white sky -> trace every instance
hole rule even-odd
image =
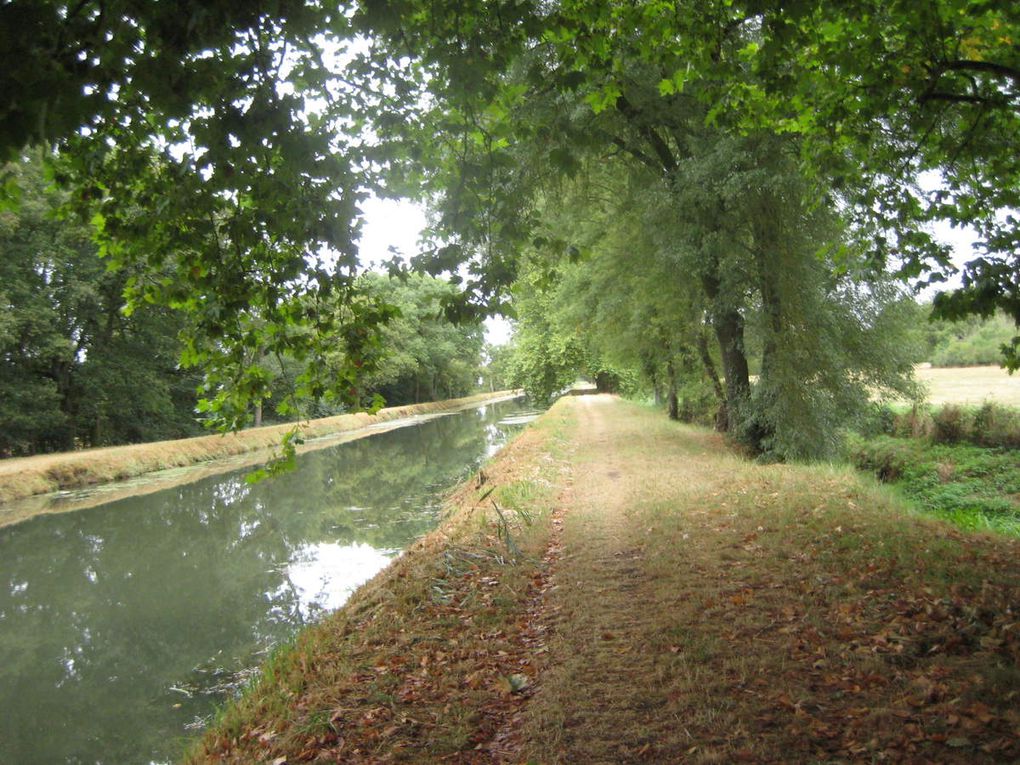
[[[373,197],[362,204],[362,208],[365,220],[359,245],[359,261],[363,267],[372,268],[392,258],[391,247],[395,248],[406,261],[419,251],[419,236],[426,223],[425,210],[420,206],[408,200],[386,200]],[[485,319],[485,337],[487,342],[498,345],[508,342],[511,334],[511,323],[501,317]]]

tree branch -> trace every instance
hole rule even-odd
[[[1020,70],[1006,65],[993,62],[961,59],[949,61],[941,62],[941,68],[953,71],[979,71],[989,73],[1010,79],[1015,83],[1020,85]]]
[[[639,133],[649,145],[661,164],[658,169],[664,170],[669,174],[674,173],[678,168],[677,160],[665,140],[653,129],[648,125],[643,123],[640,118],[641,114],[622,94],[617,100],[616,105],[619,112],[637,129]]]

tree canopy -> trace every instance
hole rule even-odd
[[[258,362],[268,354],[285,354],[302,366],[294,394],[360,401],[393,310],[357,283],[358,203],[367,192],[425,197],[433,209],[432,241],[415,266],[467,282],[464,293],[443,298],[451,317],[504,309],[526,252],[549,263],[584,255],[574,232],[550,228],[548,202],[599,163],[651,191],[673,237],[648,249],[671,267],[685,321],[665,333],[705,362],[697,343],[710,331],[724,389],[726,426],[762,445],[777,437],[775,411],[798,412],[791,374],[829,344],[858,342],[828,320],[856,318],[881,291],[886,270],[940,284],[953,272],[948,252],[929,232],[935,220],[974,228],[979,254],[963,268],[962,286],[937,297],[934,309],[945,318],[1002,311],[1020,324],[1018,96],[1020,11],[1007,3],[939,0],[920,9],[910,2],[713,0],[692,5],[606,0],[316,3],[287,2],[158,4],[24,1],[0,7],[4,102],[0,107],[0,145],[9,159],[31,142],[55,146],[51,175],[73,191],[68,205],[90,221],[104,257],[127,274],[131,304],[156,303],[185,311],[188,341],[183,360],[206,371],[207,412],[223,426],[239,425],[270,385]],[[750,321],[759,322],[762,379],[752,386],[745,335]],[[1017,337],[1003,349],[1009,368],[1020,366]]]

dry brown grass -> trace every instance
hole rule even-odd
[[[906,514],[888,494],[840,468],[755,465],[728,452],[715,434],[677,426],[655,414],[604,396],[564,399],[485,471],[487,480],[466,485],[453,496],[453,518],[355,596],[348,608],[302,636],[296,647],[269,665],[261,685],[209,732],[195,761],[551,763],[912,762],[1014,762],[1020,759],[1020,632],[1015,611],[1020,600],[1020,542],[969,534]],[[496,512],[481,498],[493,484],[499,506],[536,509],[535,524],[514,531],[523,553],[510,565]]]
[[[989,401],[1003,405],[1020,407],[1020,374],[1009,375],[1005,369],[997,366],[980,366],[976,367],[949,368],[919,367],[916,371],[917,379],[926,385],[929,391],[928,400],[934,405],[953,404],[979,404]]]
[[[218,460],[275,448],[293,425],[285,424],[251,429],[235,433],[192,438],[0,460],[0,504],[35,495],[128,479],[152,472]],[[301,426],[304,439],[319,439],[417,415],[453,411],[515,394],[505,391],[445,401],[386,408],[373,415],[362,413],[343,415],[309,421]],[[321,442],[306,444],[303,450],[329,445]]]

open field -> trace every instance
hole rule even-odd
[[[268,459],[268,451],[278,447],[284,434],[295,427],[296,423],[261,427],[233,433],[157,442],[0,460],[0,504],[36,495],[134,478],[155,471],[163,471],[258,452]],[[340,415],[301,423],[301,435],[309,442],[413,416],[456,411],[486,402],[516,396],[516,392],[502,391],[444,401],[385,408],[372,415],[365,413]],[[307,444],[298,451],[329,445],[326,440]]]
[[[928,387],[930,403],[937,405],[950,404],[980,404],[987,401],[1009,406],[1020,407],[1020,373],[1014,373],[1011,377],[1004,368],[996,366],[949,368],[919,367],[916,371],[917,379]]]
[[[673,424],[658,414],[607,396],[565,397],[450,500],[448,521],[356,594],[349,604],[274,656],[245,698],[229,709],[189,756],[189,762],[346,762],[545,763],[915,762],[972,763],[1020,761],[1020,636],[1015,609],[1020,599],[1020,541],[962,531],[915,515],[889,491],[843,467],[754,464],[730,452],[717,434]]]

